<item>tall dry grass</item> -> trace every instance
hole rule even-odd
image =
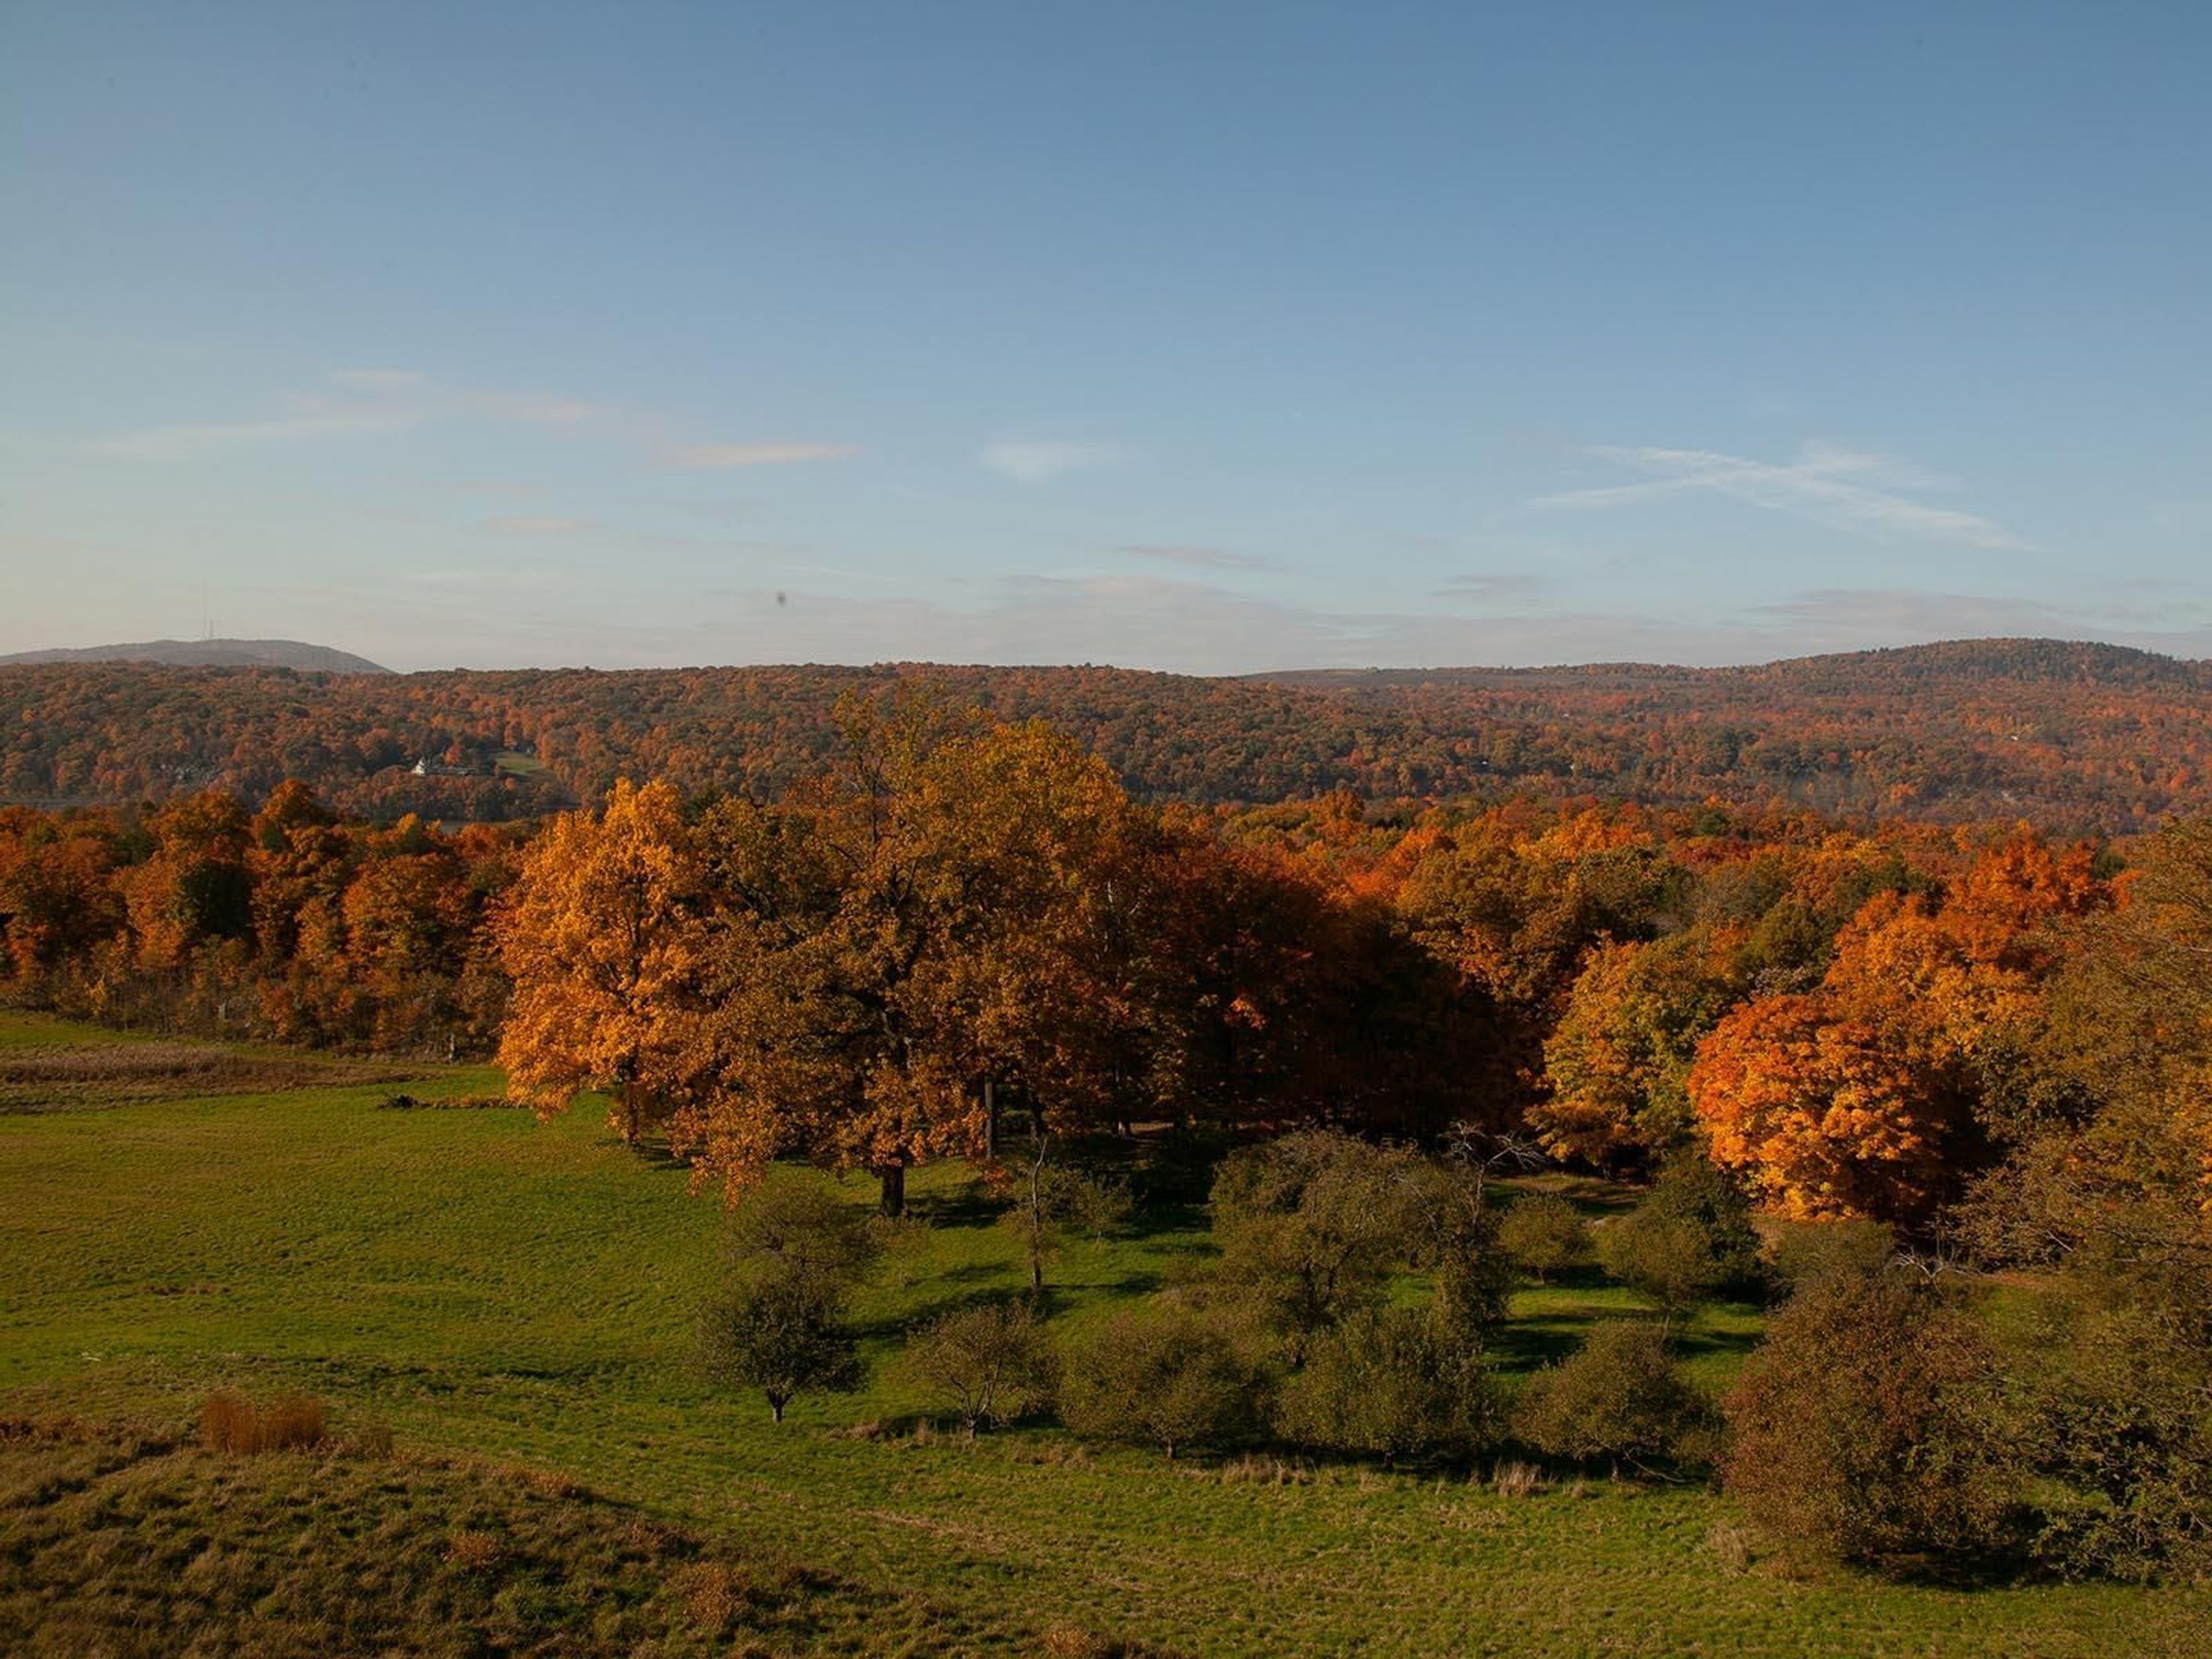
[[[221,1390],[209,1398],[201,1413],[202,1441],[212,1449],[236,1455],[319,1446],[328,1437],[323,1401],[312,1395],[285,1395],[258,1407],[237,1390]]]

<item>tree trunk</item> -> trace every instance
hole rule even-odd
[[[999,1137],[999,1115],[994,1081],[987,1077],[982,1085],[985,1121],[986,1156],[993,1158],[996,1156]]]
[[[881,1185],[880,1212],[886,1218],[900,1219],[905,1212],[905,1188],[906,1167],[902,1163],[882,1166],[878,1172]]]
[[[772,1395],[769,1396],[773,1422],[779,1425],[783,1420],[785,1401]]]
[[[623,1137],[625,1144],[635,1146],[639,1139],[641,1128],[641,1114],[638,1084],[635,1079],[626,1080],[623,1086],[624,1121]]]

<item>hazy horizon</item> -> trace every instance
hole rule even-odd
[[[1871,9],[1829,17],[1730,7],[1479,14],[1462,9],[663,8],[621,12],[496,5],[337,18],[282,8],[15,8],[0,30],[0,206],[16,233],[0,287],[0,653],[216,634],[321,642],[394,667],[808,662],[1097,662],[1200,673],[1638,660],[1708,665],[1972,636],[2086,637],[2198,658],[2212,655],[2211,224],[2212,126],[2198,84],[2212,15],[2185,8]]]

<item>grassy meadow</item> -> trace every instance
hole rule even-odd
[[[718,1274],[722,1212],[665,1159],[627,1151],[590,1109],[547,1125],[500,1106],[388,1109],[394,1073],[319,1060],[258,1077],[259,1054],[149,1063],[144,1043],[27,1016],[0,1013],[0,1416],[19,1425],[0,1438],[0,1639],[32,1600],[83,1577],[57,1533],[58,1492],[86,1505],[74,1536],[140,1506],[149,1518],[201,1516],[196,1545],[239,1565],[304,1545],[320,1504],[335,1517],[319,1536],[445,1540],[404,1583],[412,1593],[468,1564],[453,1528],[483,1532],[553,1607],[562,1550],[633,1625],[607,1624],[611,1651],[1081,1652],[1077,1630],[1193,1655],[2004,1655],[2009,1659],[2189,1651],[2201,1608],[2182,1595],[2106,1586],[1905,1587],[1848,1573],[1798,1578],[1740,1552],[1727,1504],[1701,1488],[1598,1480],[1516,1497],[1458,1476],[1085,1450],[1051,1427],[960,1440],[921,1426],[929,1401],[899,1374],[900,1333],[931,1314],[1020,1285],[1019,1249],[964,1168],[921,1171],[909,1188],[916,1215],[857,1306],[871,1381],[857,1395],[801,1399],[778,1430],[757,1398],[717,1395],[689,1366],[693,1310]],[[218,1388],[320,1395],[339,1434],[398,1446],[384,1478],[374,1458],[268,1453],[262,1485],[220,1505],[205,1493],[242,1475],[185,1438],[203,1401]],[[1190,1270],[1206,1251],[1202,1216],[1152,1215],[1118,1237],[1073,1245],[1048,1270],[1055,1322],[1090,1320]],[[647,1617],[665,1585],[729,1553],[780,1562],[779,1589],[702,1636],[670,1636]],[[1583,1327],[1631,1301],[1588,1273],[1517,1297],[1504,1358],[1523,1370],[1571,1347]],[[1687,1335],[1695,1372],[1717,1386],[1757,1338],[1755,1309],[1709,1308]],[[459,1590],[423,1616],[456,1652],[533,1650],[529,1600],[501,1602],[498,1644],[474,1649],[457,1632],[479,1616]],[[583,1510],[535,1519],[527,1493],[490,1499],[461,1472],[513,1469]],[[404,1085],[417,1097],[495,1094],[490,1071],[438,1067]],[[616,1524],[690,1541],[654,1553],[606,1545]]]

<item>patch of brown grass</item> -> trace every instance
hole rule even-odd
[[[1498,1463],[1493,1471],[1491,1485],[1501,1497],[1522,1498],[1536,1495],[1547,1489],[1551,1484],[1540,1467],[1528,1462],[1508,1461]]]
[[[250,1455],[320,1446],[328,1437],[322,1401],[310,1395],[285,1395],[258,1407],[238,1391],[225,1389],[210,1396],[201,1413],[201,1439],[210,1449],[233,1455]]]
[[[468,1571],[484,1571],[496,1565],[505,1553],[499,1538],[489,1532],[474,1529],[462,1529],[452,1534],[443,1557],[445,1561]]]

